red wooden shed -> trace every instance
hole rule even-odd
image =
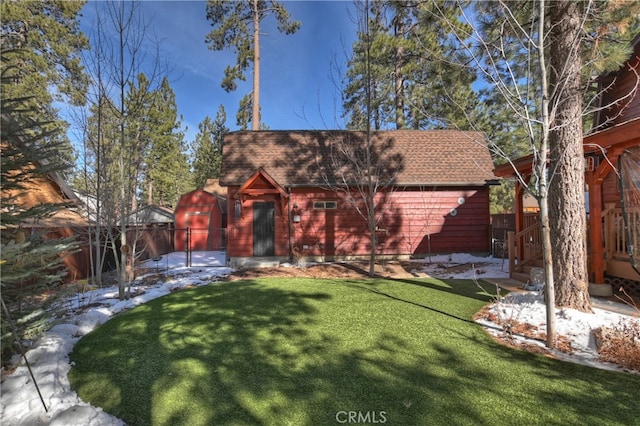
[[[244,131],[227,134],[224,143],[220,185],[227,186],[228,234],[227,257],[232,265],[239,266],[257,257],[285,261],[301,258],[322,261],[363,258],[369,255],[371,242],[366,222],[359,212],[358,191],[362,188],[343,166],[336,163],[338,150],[351,149],[353,157],[362,153],[362,144],[367,143],[366,132],[338,131]],[[376,174],[379,178],[375,198],[377,227],[376,250],[383,258],[423,257],[429,254],[460,252],[488,253],[490,247],[489,185],[494,182],[493,163],[483,134],[475,132],[448,131],[395,130],[373,132],[370,141],[372,167],[377,167]]]
[[[203,188],[197,189],[181,196],[175,209],[175,251],[187,250],[200,251],[224,250],[226,243],[226,189],[219,186],[217,179],[209,179]]]

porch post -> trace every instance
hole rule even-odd
[[[589,190],[589,224],[590,234],[589,243],[591,262],[591,269],[590,274],[595,283],[604,283],[604,264],[603,241],[602,216],[602,179],[597,179],[594,172],[589,172],[586,177]]]
[[[523,202],[524,188],[521,184],[520,181],[516,181],[515,186],[515,231],[516,235],[520,233],[524,228],[524,209]],[[524,249],[523,244],[519,244],[519,241],[515,241],[516,258],[521,262],[524,257]]]
[[[507,234],[508,258],[509,256],[509,277],[513,279],[513,273],[515,270],[515,254],[514,252],[516,247],[515,244],[515,232],[511,231],[508,231]]]

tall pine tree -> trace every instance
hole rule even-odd
[[[250,120],[252,124],[252,130],[260,130],[260,70],[261,62],[260,51],[261,23],[269,14],[276,17],[278,30],[287,34],[293,34],[299,29],[300,23],[291,19],[283,3],[272,0],[209,0],[207,4],[206,16],[214,28],[207,36],[205,40],[211,50],[232,49],[236,54],[236,65],[226,67],[222,87],[228,92],[237,89],[237,80],[246,80],[245,71],[253,63],[253,89],[250,98],[243,97],[237,117],[239,126],[246,129]]]
[[[186,145],[184,139],[184,133],[180,130],[181,124],[178,116],[175,95],[169,84],[168,78],[164,78],[159,88],[152,93],[150,97],[149,107],[146,111],[147,128],[148,132],[144,162],[145,174],[143,183],[143,202],[174,207],[180,196],[193,186],[186,151]]]
[[[376,130],[388,127],[390,123],[395,120],[393,102],[394,97],[391,73],[393,68],[393,54],[387,33],[389,29],[385,13],[384,2],[375,2],[370,4],[366,2],[369,8],[359,19],[368,19],[367,25],[360,25],[357,39],[353,46],[353,51],[343,83],[343,115],[347,122],[347,127],[356,130],[366,129],[369,119],[371,128]],[[363,27],[367,28],[367,35],[362,32]],[[369,102],[364,101],[370,95]]]
[[[587,312],[590,308],[587,289],[584,208],[584,177],[582,139],[583,117],[588,101],[583,104],[583,96],[597,71],[595,65],[610,66],[624,56],[611,42],[620,34],[632,27],[631,22],[638,19],[638,13],[629,13],[638,3],[589,1],[571,2],[537,0],[515,4],[507,2],[478,2],[473,5],[475,13],[466,23],[476,31],[456,34],[460,40],[471,40],[478,50],[470,50],[479,71],[493,91],[487,98],[495,102],[492,106],[510,112],[510,125],[503,128],[510,133],[515,128],[527,137],[527,151],[534,156],[533,178],[531,182],[522,179],[521,183],[537,196],[540,203],[547,293],[557,305],[573,307]],[[508,140],[522,142],[507,137],[505,146],[495,146],[507,160],[512,155],[520,155],[522,146],[509,146]],[[603,16],[619,18],[618,23],[603,22]],[[500,113],[497,117],[508,121],[508,115]],[[555,285],[559,290],[553,299]]]
[[[385,1],[371,3],[370,8],[369,36],[371,41],[371,124],[373,129],[394,127],[419,129],[442,128],[468,128],[466,116],[472,114],[477,104],[476,95],[471,86],[475,79],[475,74],[467,67],[459,65],[463,54],[452,34],[453,30],[441,22],[434,10],[440,10],[453,22],[457,10],[447,2],[408,2]],[[353,47],[353,53],[344,82],[343,105],[349,128],[364,129],[363,121],[365,53],[364,35],[360,33]]]
[[[195,186],[199,188],[204,186],[207,179],[214,178],[219,178],[222,155],[222,148],[224,137],[229,131],[225,124],[226,122],[226,114],[223,105],[220,105],[214,122],[207,116],[199,125],[199,131],[192,145],[193,158],[192,165],[194,176]]]
[[[51,129],[50,123],[44,123],[33,120],[38,114],[29,106],[34,104],[34,99],[28,98],[13,99],[7,96],[1,102],[0,176],[1,198],[0,221],[1,225],[0,240],[0,265],[2,273],[1,287],[2,303],[7,306],[12,317],[20,317],[18,333],[25,333],[37,326],[42,317],[28,314],[42,306],[42,300],[37,298],[43,291],[60,282],[65,273],[62,263],[62,255],[75,248],[74,240],[45,238],[46,228],[39,231],[35,227],[40,219],[46,218],[66,206],[44,202],[34,206],[26,203],[29,188],[47,181],[50,176],[63,174],[68,168],[59,153],[60,147],[55,138],[49,138]],[[4,309],[0,313],[2,360],[8,360],[12,351],[12,339],[7,328],[7,320]],[[2,92],[15,81],[10,67],[2,69]],[[7,52],[3,51],[1,59],[5,61],[5,52],[12,60],[26,53],[12,50]],[[28,308],[21,303],[28,298],[30,302]]]
[[[0,96],[5,100],[24,98],[24,106],[30,112],[14,119],[28,119],[38,122],[45,131],[42,135],[41,144],[52,143],[70,165],[73,161],[73,150],[64,130],[66,125],[59,117],[58,112],[53,105],[54,101],[66,102],[73,105],[83,105],[88,82],[81,63],[81,51],[89,47],[88,39],[79,28],[78,17],[85,1],[54,1],[35,0],[31,1],[0,1],[0,15],[2,22],[2,28],[0,32],[0,43],[3,49],[3,57],[0,65],[4,78],[11,78],[11,84],[4,85]]]

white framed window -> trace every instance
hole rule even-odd
[[[337,209],[337,202],[335,201],[314,201],[313,204],[313,209],[320,210],[333,210]]]

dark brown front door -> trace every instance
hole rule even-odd
[[[275,256],[275,251],[274,243],[275,241],[275,206],[274,202],[259,202],[253,204],[253,255],[257,257],[260,256]]]

